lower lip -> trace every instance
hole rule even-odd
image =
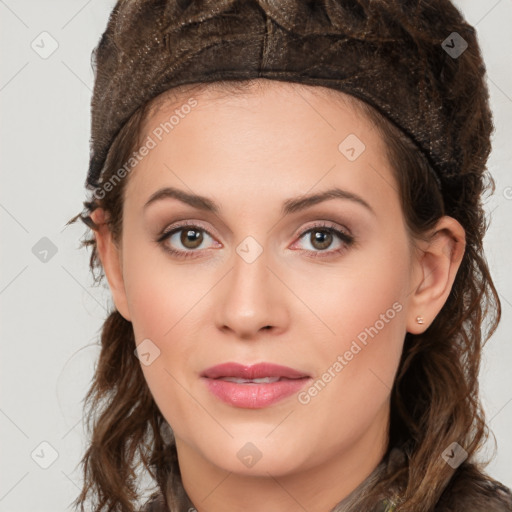
[[[252,409],[264,408],[300,391],[311,379],[306,377],[299,379],[287,379],[271,383],[256,383],[240,384],[219,379],[203,378],[209,390],[222,401],[236,407]]]

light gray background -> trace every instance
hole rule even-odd
[[[77,466],[87,443],[81,420],[82,404],[99,350],[95,344],[110,300],[107,286],[93,287],[88,267],[89,252],[77,246],[86,229],[81,222],[64,230],[65,222],[81,209],[89,154],[90,99],[94,79],[89,57],[105,28],[114,0],[0,0],[0,32],[1,178],[0,201],[1,247],[0,301],[2,349],[0,411],[1,444],[0,511],[23,512],[66,510],[79,491],[81,474]],[[497,182],[496,194],[487,201],[487,211],[493,214],[486,240],[487,257],[503,304],[503,316],[499,329],[485,348],[481,377],[482,398],[498,445],[497,456],[487,469],[491,475],[512,487],[512,376],[510,370],[512,359],[512,279],[510,251],[512,247],[512,180],[511,173],[512,151],[512,0],[457,0],[469,23],[476,26],[487,66],[490,92],[496,128],[489,167]],[[57,252],[43,263],[31,250],[44,236],[51,240]],[[52,462],[52,450],[41,442],[50,443],[59,456],[46,470],[39,466]],[[51,49],[52,38],[59,46],[47,59],[37,54]],[[487,444],[487,454],[494,447]]]

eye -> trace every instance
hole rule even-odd
[[[193,252],[200,252],[196,249],[199,249],[205,240],[205,233],[208,238],[212,238],[208,231],[198,225],[190,223],[184,223],[164,232],[158,239],[157,242],[161,243],[166,251],[177,257],[187,258],[196,256]],[[186,250],[178,250],[170,247],[170,243],[175,246],[180,244]]]
[[[174,256],[180,258],[187,258],[199,256],[201,246],[205,240],[205,235],[209,238],[214,239],[207,230],[193,223],[184,223],[173,227],[163,232],[156,241],[162,244],[165,250]],[[301,233],[299,239],[301,239],[310,234],[309,241],[314,250],[303,249],[306,253],[311,253],[312,257],[327,257],[344,252],[354,243],[355,239],[353,236],[339,229],[333,225],[324,222],[315,225],[306,230]],[[325,250],[331,246],[335,238],[338,238],[340,247],[332,250]],[[175,249],[174,247],[181,244],[184,249]],[[222,246],[216,242],[218,246]]]
[[[306,252],[312,253],[312,257],[327,257],[343,253],[355,242],[355,237],[339,229],[334,225],[327,223],[320,223],[302,232],[299,239],[301,239],[309,234],[309,238],[305,238],[315,250],[306,250]],[[336,249],[327,251],[326,249],[332,245],[335,238],[341,241],[340,246]]]

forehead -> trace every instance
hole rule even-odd
[[[129,180],[126,198],[150,195],[158,186],[179,185],[206,196],[225,191],[228,197],[261,194],[278,198],[275,192],[287,192],[286,196],[305,194],[313,188],[325,189],[331,186],[345,185],[359,189],[380,202],[396,199],[396,187],[390,186],[394,180],[387,157],[385,144],[371,120],[363,114],[356,99],[332,89],[270,80],[259,80],[254,83],[223,87],[216,84],[196,84],[164,93],[151,105],[144,122],[140,140],[154,139],[155,146],[136,167]],[[382,189],[386,182],[388,190]]]

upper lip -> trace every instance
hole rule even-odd
[[[245,365],[234,362],[225,363],[210,367],[201,373],[201,376],[213,379],[224,377],[230,377],[241,378],[250,380],[267,377],[279,377],[293,379],[304,378],[309,376],[303,372],[292,368],[265,362],[252,365]]]

